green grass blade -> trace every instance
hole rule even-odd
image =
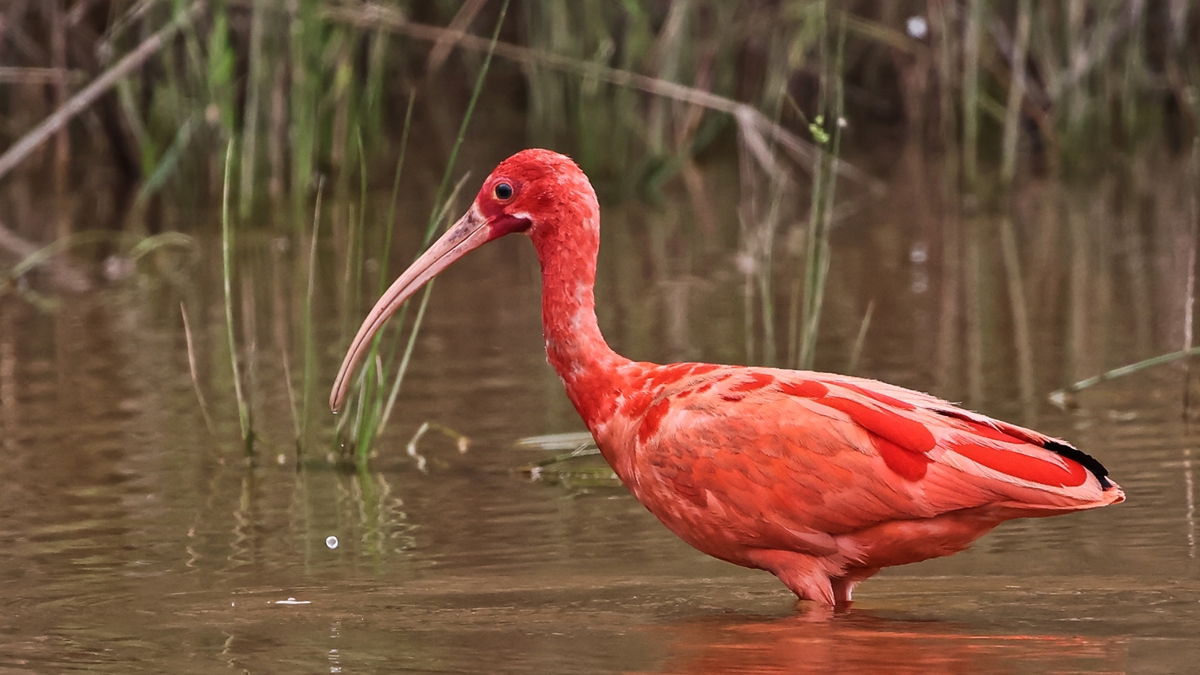
[[[505,0],[501,7],[491,40],[490,45],[476,81],[454,144],[434,200],[435,205],[440,205],[449,186],[458,153],[465,137],[466,130],[471,119],[490,65],[509,4],[509,0]],[[431,213],[423,242],[423,248],[428,245],[436,229],[439,219]]]
[[[394,174],[387,224],[385,231],[384,243],[380,258],[380,274],[379,295],[385,291],[389,282],[388,270],[394,230],[401,179],[411,128],[412,117],[415,100],[415,94],[410,94],[408,102],[401,137],[399,155]]]
[[[1110,370],[1095,376],[1084,379],[1051,393],[1049,397],[1050,401],[1060,407],[1066,407],[1069,395],[1082,391],[1102,383],[1130,375],[1157,366],[1200,354],[1200,347],[1193,348],[1174,352],[1147,359]]]
[[[406,374],[415,345],[418,330],[421,325],[433,289],[433,280],[431,280],[424,290],[420,304],[403,354],[385,407],[379,421],[376,435],[382,431],[390,417],[402,383]]]
[[[309,254],[307,283],[303,327],[304,355],[304,367],[301,415],[301,436],[307,434],[312,397],[316,382],[316,349],[314,337],[314,318],[313,308],[315,292],[315,272],[318,246],[320,217],[324,185],[324,180],[317,179],[316,197],[313,215],[312,238]]]
[[[236,340],[234,336],[232,298],[232,265],[233,233],[230,221],[229,202],[230,172],[234,147],[232,139],[228,144],[225,164],[221,219],[223,263],[223,280],[226,327],[227,338],[238,408],[239,424],[248,455],[252,452],[253,440],[249,408],[243,391]]]

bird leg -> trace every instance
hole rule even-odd
[[[849,571],[843,576],[830,579],[833,593],[835,600],[838,605],[847,605],[851,604],[853,591],[857,584],[878,572],[880,568],[857,568]]]
[[[837,604],[838,600],[831,582],[830,572],[822,561],[812,556],[789,551],[758,549],[749,553],[748,557],[756,567],[770,572],[779,578],[798,598],[810,600],[830,606]]]

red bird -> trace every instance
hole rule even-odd
[[[383,323],[414,291],[467,252],[509,233],[525,233],[533,242],[542,268],[543,322],[548,358],[604,457],[634,496],[676,535],[704,553],[735,564],[770,571],[800,598],[830,605],[849,603],[855,585],[883,568],[956,553],[1006,519],[1055,515],[1122,502],[1125,496],[1098,461],[1062,441],[956,407],[935,397],[872,380],[813,372],[694,363],[661,365],[631,361],[610,350],[597,326],[593,291],[599,242],[599,206],[585,173],[568,157],[546,150],[523,150],[500,164],[483,184],[470,210],[395,281],[363,322],[343,362],[330,399],[334,411],[343,403],[354,367]]]

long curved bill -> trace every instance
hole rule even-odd
[[[490,240],[491,236],[487,221],[473,204],[471,209],[450,228],[398,277],[373,307],[357,332],[344,359],[331,392],[330,405],[334,413],[340,409],[348,393],[351,376],[357,364],[369,347],[374,336],[391,316],[413,293],[459,258]]]

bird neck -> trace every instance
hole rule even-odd
[[[616,380],[623,364],[630,362],[614,352],[606,343],[599,328],[595,311],[594,289],[599,245],[598,209],[592,214],[585,214],[579,227],[555,227],[532,233],[542,270],[542,301],[544,333],[548,360],[564,383],[568,396],[592,433],[610,416],[616,401]]]

